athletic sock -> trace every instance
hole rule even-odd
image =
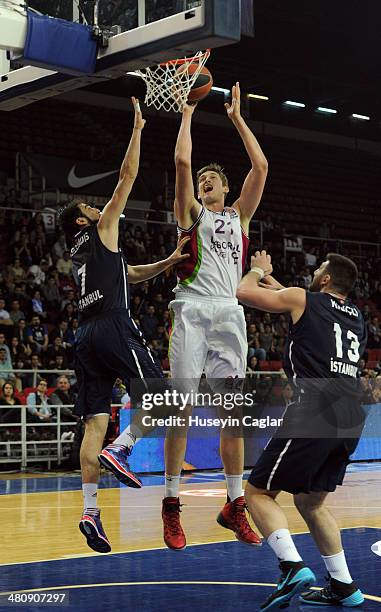
[[[225,474],[226,483],[227,489],[227,494],[231,502],[240,497],[242,497],[243,493],[242,486],[243,474],[233,475]]]
[[[136,442],[140,439],[136,435],[131,432],[130,426],[129,426],[114,440],[113,444],[115,445],[119,445],[124,446],[130,449],[132,449]]]
[[[179,495],[180,477],[180,475],[171,475],[166,473],[165,476],[165,492],[164,496],[165,498],[170,497],[176,497],[176,499]]]
[[[338,581],[349,584],[353,581],[348,568],[346,560],[344,550],[334,555],[326,556],[321,555],[327,570],[331,577]]]
[[[84,501],[84,510],[91,509],[97,509],[97,495],[98,483],[86,483],[82,484],[82,488]]]
[[[298,562],[303,561],[299,554],[292,539],[291,535],[288,529],[279,529],[270,534],[270,535],[267,539],[268,543],[280,561],[287,561]]]

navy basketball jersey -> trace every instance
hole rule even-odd
[[[121,251],[117,252],[110,251],[101,241],[96,225],[91,225],[79,232],[75,237],[75,241],[71,249],[71,256],[73,264],[73,275],[79,290],[78,306],[80,314],[80,320],[84,321],[90,318],[110,311],[114,309],[125,309],[129,314],[129,300],[127,276],[128,272],[127,263]]]
[[[358,376],[358,363],[366,347],[367,335],[364,320],[360,311],[349,299],[341,299],[322,292],[316,293],[306,291],[306,308],[300,320],[295,324],[290,323],[289,336],[286,346],[285,359],[285,369],[289,377],[298,378],[340,378],[349,380]]]

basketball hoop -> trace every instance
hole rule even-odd
[[[210,48],[205,51],[201,51],[192,57],[173,60],[158,64],[157,66],[135,71],[134,73],[145,81],[147,88],[145,102],[148,107],[152,105],[158,110],[162,109],[166,111],[182,112],[187,102],[188,96],[193,85],[210,55]],[[196,69],[190,73],[187,71],[190,64],[197,65]]]

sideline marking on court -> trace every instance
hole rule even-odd
[[[157,547],[153,547],[138,549],[111,552],[107,553],[88,553],[64,555],[57,558],[44,559],[25,561],[20,561],[8,563],[0,563],[0,567],[4,567],[18,565],[23,565],[35,563],[44,563],[54,561],[64,561],[77,558],[103,558],[107,556],[113,556],[146,552],[161,550],[169,550],[167,546],[159,546]],[[221,544],[232,543],[239,544],[233,535],[231,540],[221,540],[205,542],[200,543],[196,542],[187,543],[186,549],[194,546],[203,546]],[[378,527],[373,526],[355,525],[357,526],[344,527],[340,529],[341,531],[355,529],[381,529]],[[310,531],[293,531],[290,535],[310,535]]]
[[[227,586],[243,586],[276,587],[277,585],[273,583],[249,582],[206,581],[165,581],[141,582],[106,583],[92,584],[42,587],[32,589],[28,589],[16,591],[0,592],[0,596],[5,596],[15,594],[29,593],[47,591],[69,590],[94,588],[117,587],[134,586],[187,585],[195,585],[200,586],[204,585]],[[381,603],[381,597],[371,595],[363,594],[364,598]],[[323,587],[312,587],[312,590],[320,591]]]

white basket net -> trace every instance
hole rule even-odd
[[[156,66],[135,71],[134,73],[145,81],[147,88],[145,103],[148,107],[152,105],[158,110],[163,109],[166,111],[182,112],[186,104],[190,90],[197,79],[210,54],[210,49],[199,52],[192,57],[175,60],[160,64]],[[188,71],[188,67],[191,63],[197,66],[192,75]]]

